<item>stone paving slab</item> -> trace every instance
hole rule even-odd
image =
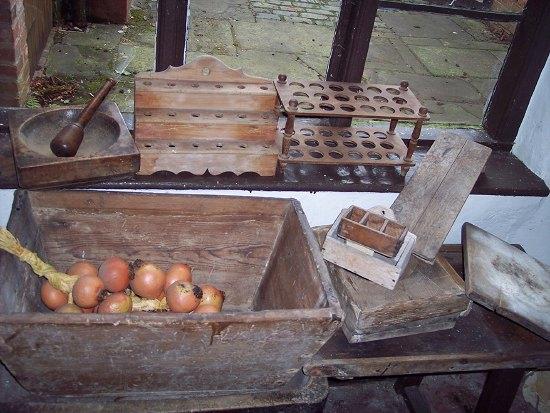
[[[191,0],[190,10],[191,20],[195,18],[224,19],[231,20],[255,22],[256,20],[250,4],[250,0]]]
[[[70,31],[61,31],[62,39],[62,44],[68,45],[93,47],[102,50],[111,50],[116,49],[122,38],[124,33],[124,26],[120,25],[100,24],[90,24],[86,32]]]
[[[290,1],[286,0],[250,0],[251,7],[254,12],[257,19],[275,20],[326,26],[334,26],[338,18],[339,10],[339,1],[331,0],[294,0]]]
[[[233,55],[237,54],[237,49],[234,43],[231,24],[226,20],[215,19],[195,18],[190,21],[188,31],[188,50],[191,52],[200,52],[204,54]]]
[[[444,124],[457,123],[472,126],[478,126],[481,122],[481,111],[478,106],[475,107],[478,108],[477,116],[471,113],[465,108],[468,106],[473,104],[458,104],[450,102],[445,102],[434,100],[423,100],[422,103],[429,109],[430,115],[430,123],[439,123]]]
[[[469,50],[468,53],[464,53],[464,49],[427,46],[411,46],[412,51],[427,68],[430,73],[435,76],[444,76],[463,77],[486,78],[495,77],[499,68],[499,60],[491,52],[476,50]]]

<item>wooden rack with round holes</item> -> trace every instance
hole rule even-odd
[[[200,175],[208,171],[213,174],[254,172],[265,177],[275,175],[281,142],[277,132],[278,113],[277,106],[277,95],[272,81],[246,75],[242,71],[229,68],[216,58],[209,56],[202,56],[189,64],[178,67],[171,67],[162,72],[148,72],[135,75],[135,140],[141,155],[141,165],[139,174],[148,175],[160,171],[181,172],[185,171]]]
[[[418,141],[423,123],[429,119],[428,110],[423,107],[409,87],[408,82],[403,81],[399,86],[375,84],[368,84],[320,81],[292,80],[282,73],[274,83],[282,106],[287,115],[287,120],[281,135],[282,143],[281,163],[296,162],[323,164],[354,164],[388,166],[401,166],[406,171],[412,164],[412,157]],[[392,146],[391,150],[378,143],[364,154],[364,149],[337,151],[324,148],[321,144],[319,148],[307,148],[307,143],[299,132],[303,127],[318,132],[322,130],[331,131],[336,136],[340,133],[351,133],[355,137],[358,130],[354,128],[312,128],[306,125],[295,124],[295,117],[350,117],[377,120],[389,120],[388,129],[369,129],[369,133],[380,133],[386,136],[386,146]],[[415,122],[408,149],[394,131],[399,121]],[[359,139],[356,143],[367,143]],[[375,138],[372,142],[378,142]]]

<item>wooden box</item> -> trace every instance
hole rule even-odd
[[[198,196],[82,191],[16,191],[8,228],[23,244],[59,269],[64,270],[75,261],[84,258],[98,264],[104,259],[115,254],[129,260],[140,257],[166,268],[173,262],[183,261],[193,265],[195,283],[212,283],[226,292],[224,312],[212,314],[140,313],[118,314],[57,314],[45,309],[39,298],[40,280],[28,267],[6,253],[0,253],[0,360],[26,390],[40,394],[77,395],[122,395],[126,394],[212,392],[219,394],[248,391],[258,392],[297,387],[303,363],[317,352],[340,324],[341,311],[317,243],[298,202],[294,200],[240,197]]]

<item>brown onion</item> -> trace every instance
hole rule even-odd
[[[83,313],[93,313],[97,312],[98,305],[94,307],[88,308],[81,308],[79,307]]]
[[[219,290],[213,286],[208,284],[205,284],[200,286],[203,292],[203,294],[200,305],[212,305],[221,310],[225,297],[224,291]]]
[[[215,313],[220,312],[220,310],[217,306],[213,305],[204,304],[200,304],[193,312],[194,313]]]
[[[100,266],[98,274],[105,284],[105,288],[111,292],[119,292],[125,290],[128,286],[130,282],[130,271],[128,262],[117,256],[106,259]]]
[[[135,294],[143,298],[158,299],[163,294],[165,281],[166,278],[165,273],[153,264],[144,262],[144,261],[138,259],[131,264],[130,279],[130,285]]]
[[[55,311],[61,313],[82,313],[83,311],[76,305],[71,303],[67,303],[56,309]]]
[[[166,279],[164,289],[165,290],[173,283],[176,281],[182,281],[191,282],[192,280],[191,268],[189,265],[182,263],[176,263],[171,266],[166,273]]]
[[[188,282],[182,281],[176,281],[166,290],[166,298],[168,306],[172,312],[183,312],[187,313],[193,311],[200,303],[202,296],[202,292],[201,288]]]
[[[42,300],[47,307],[52,310],[56,310],[60,307],[68,303],[68,294],[65,293],[53,287],[48,280],[42,283],[40,294]]]
[[[102,300],[104,293],[104,282],[98,277],[91,276],[81,276],[74,285],[72,291],[74,303],[80,307],[87,309],[95,307]]]
[[[110,295],[106,297],[98,307],[97,312],[100,313],[124,313],[132,311],[132,298],[122,292],[118,292]]]
[[[88,275],[91,276],[98,276],[98,269],[94,264],[89,261],[83,260],[84,261],[79,261],[75,263],[68,269],[67,274],[71,275],[82,276]]]

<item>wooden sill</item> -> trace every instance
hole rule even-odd
[[[288,165],[281,177],[261,177],[254,174],[244,174],[239,176],[229,173],[216,176],[209,175],[195,176],[188,173],[173,174],[166,172],[160,172],[150,176],[139,176],[118,180],[113,180],[82,186],[87,188],[122,189],[223,189],[242,190],[295,191],[378,192],[400,192],[406,182],[414,172],[415,168],[411,169],[405,178],[394,168],[378,168],[300,165]],[[423,139],[413,158],[417,164],[422,160],[434,139],[443,134],[459,134],[475,140],[493,148],[493,152],[472,191],[473,194],[546,197],[550,192],[544,181],[527,168],[519,159],[509,152],[509,147],[490,140],[482,131],[475,129],[441,129],[429,127],[423,131]],[[7,123],[7,114],[10,109],[0,109],[0,189],[17,188],[17,184]],[[133,125],[133,117],[129,115],[124,117],[128,125]]]

